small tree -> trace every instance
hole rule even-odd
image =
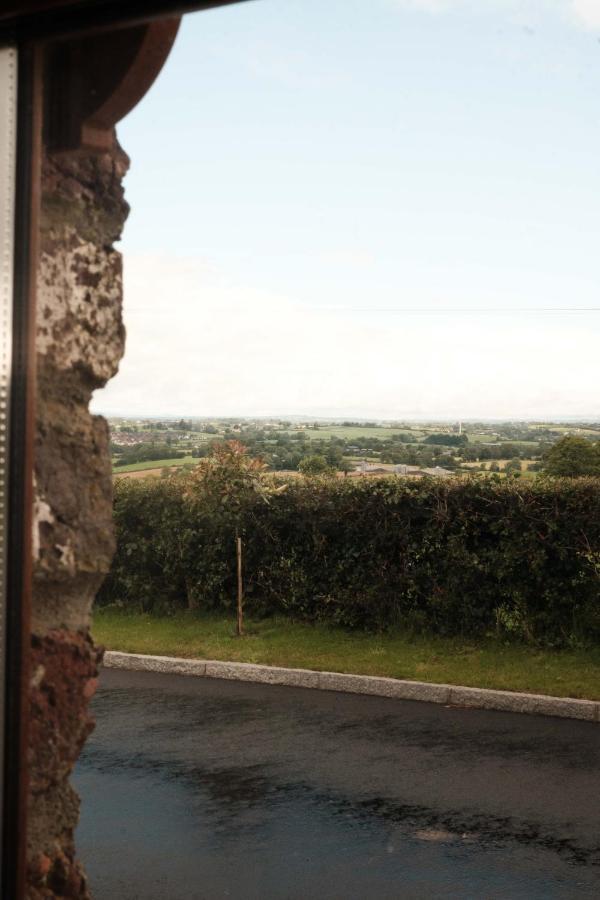
[[[298,470],[304,475],[310,476],[328,474],[332,473],[332,469],[324,456],[316,454],[302,458],[298,465]]]
[[[286,485],[276,485],[266,474],[266,464],[260,459],[250,457],[247,448],[238,441],[230,441],[214,446],[212,455],[200,460],[189,477],[187,494],[190,499],[201,502],[203,509],[213,521],[223,523],[231,529],[232,538],[235,542],[237,563],[237,635],[243,635],[242,539],[244,531],[243,526],[247,513],[257,500],[268,503],[271,496],[285,490]]]

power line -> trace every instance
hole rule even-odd
[[[600,307],[578,308],[543,308],[539,307],[483,308],[374,308],[352,308],[330,307],[331,310],[341,309],[346,311],[363,312],[394,313],[420,313],[443,314],[450,313],[455,314],[482,314],[489,313],[496,314],[501,313],[505,314],[516,313],[595,313],[600,312]]]
[[[541,308],[533,307],[489,308],[370,308],[304,306],[293,307],[293,312],[311,312],[356,313],[410,315],[464,315],[557,314],[581,314],[600,313],[600,307],[576,308]],[[186,308],[189,312],[192,309],[199,312],[252,312],[252,306],[218,306],[204,307],[200,305]],[[124,308],[126,313],[153,313],[176,314],[178,307],[129,307],[125,304]],[[262,311],[272,313],[280,312],[277,306]]]

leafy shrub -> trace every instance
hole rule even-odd
[[[436,633],[474,635],[495,632],[538,643],[557,645],[600,638],[600,481],[596,479],[540,479],[530,482],[493,479],[351,479],[320,478],[290,480],[285,487],[257,471],[255,487],[247,480],[230,491],[227,472],[207,465],[207,475],[201,485],[191,474],[168,480],[116,480],[115,513],[119,544],[112,571],[100,594],[100,603],[116,602],[145,610],[197,606],[207,609],[233,610],[235,595],[235,551],[233,533],[244,536],[246,609],[255,615],[282,612],[307,621],[323,620],[353,628],[382,629],[399,624]]]

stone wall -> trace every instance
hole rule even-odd
[[[41,248],[38,289],[37,334],[37,418],[35,455],[34,576],[32,628],[30,775],[28,835],[28,899],[88,898],[85,876],[75,858],[73,835],[78,816],[78,798],[69,783],[70,772],[93,725],[87,705],[95,690],[101,654],[91,640],[89,629],[93,598],[111,562],[114,546],[112,519],[112,486],[107,423],[87,410],[92,393],[116,373],[123,350],[121,255],[112,246],[119,237],[128,211],[121,183],[129,161],[116,142],[112,151],[100,155],[72,154],[44,159],[42,185]]]

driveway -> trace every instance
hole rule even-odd
[[[600,896],[600,725],[559,719],[451,708],[415,702],[176,676],[104,670],[94,706],[98,725],[82,756],[73,780],[84,801],[77,842],[96,900],[196,900],[226,897],[238,900],[349,900],[371,898],[504,898],[527,900]]]

